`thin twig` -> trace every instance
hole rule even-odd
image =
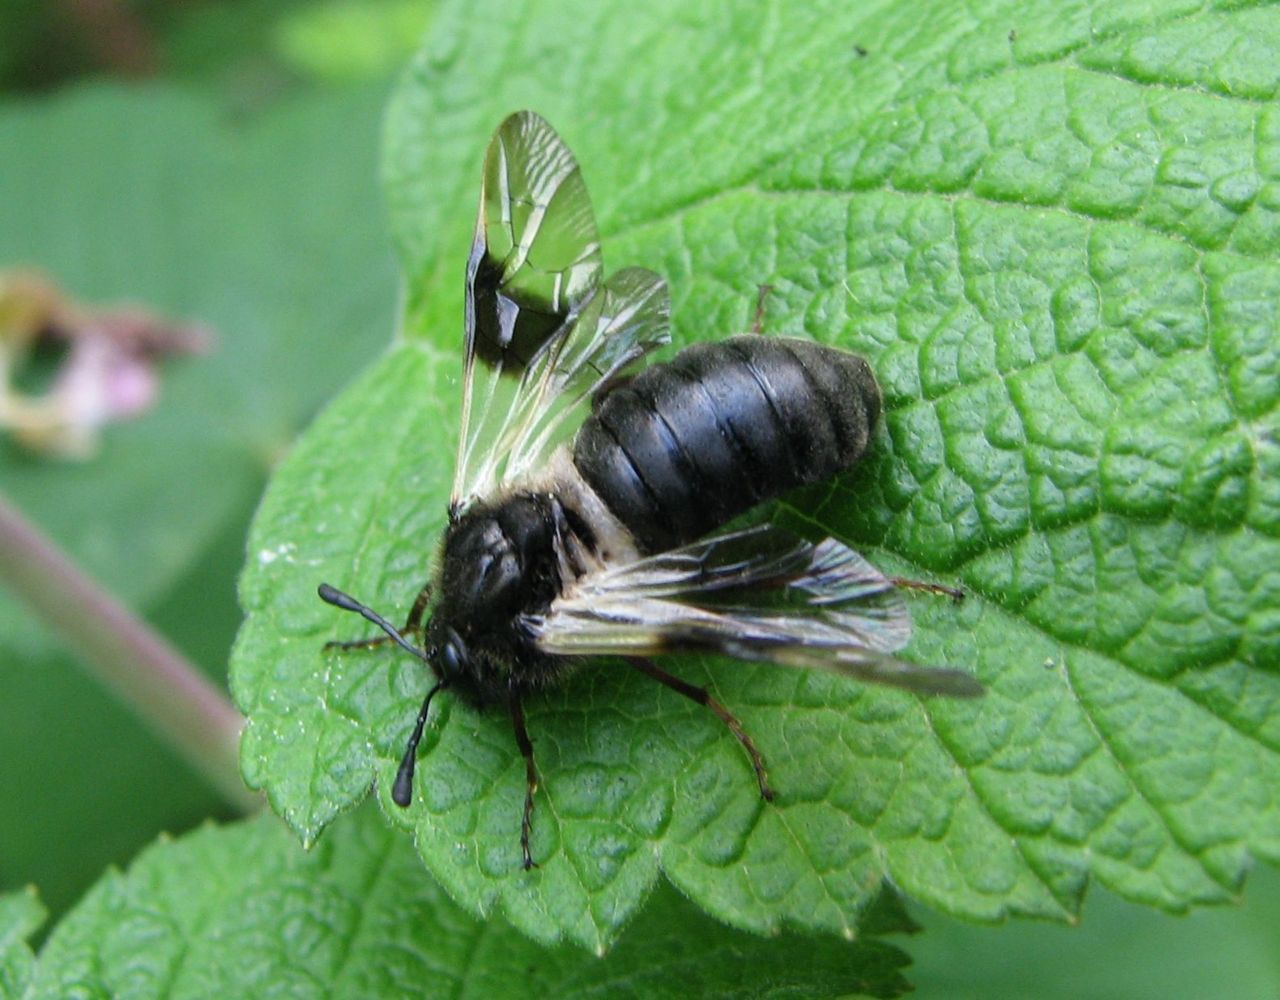
[[[97,679],[123,700],[234,805],[250,811],[261,803],[246,787],[239,774],[237,745],[242,719],[226,697],[161,636],[86,575],[15,508],[0,495],[0,579],[68,646]]]

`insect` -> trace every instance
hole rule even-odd
[[[815,668],[929,694],[974,696],[983,688],[963,671],[915,666],[890,655],[908,641],[911,621],[898,587],[944,588],[890,579],[833,537],[812,544],[770,525],[724,530],[733,518],[795,486],[826,480],[861,457],[881,407],[880,390],[864,359],[803,340],[749,334],[690,347],[636,374],[641,357],[669,340],[669,299],[664,281],[651,271],[630,267],[604,279],[597,229],[579,166],[545,120],[528,111],[513,114],[498,127],[485,156],[479,218],[466,270],[465,358],[459,452],[436,579],[422,588],[402,629],[327,583],[318,589],[324,601],[361,615],[385,631],[385,638],[329,645],[351,648],[393,642],[429,665],[437,680],[424,697],[392,788],[394,802],[409,805],[417,752],[433,697],[447,688],[472,706],[505,706],[527,771],[520,833],[523,867],[531,869],[530,833],[538,775],[523,708],[526,697],[556,685],[586,657],[615,657],[716,713],[746,751],[763,798],[773,799],[761,753],[734,715],[705,690],[675,677],[651,661],[656,654],[703,650],[799,668]]]

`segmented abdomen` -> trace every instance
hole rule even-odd
[[[647,552],[661,551],[692,541],[752,507],[798,485],[821,481],[850,466],[862,455],[880,409],[880,392],[867,362],[847,352],[796,339],[745,335],[690,347],[668,362],[650,367],[632,381],[610,392],[581,428],[573,444],[573,458],[581,474]]]

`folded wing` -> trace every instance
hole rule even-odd
[[[525,617],[521,622],[540,647],[551,654],[645,656],[684,650],[714,651],[738,658],[827,671],[928,694],[975,697],[984,690],[976,680],[959,670],[918,666],[889,655],[907,643],[912,628],[905,602],[893,583],[850,548],[830,537],[814,545],[770,525],[711,537],[685,547],[591,573],[566,590],[543,615]]]

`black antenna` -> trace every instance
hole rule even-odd
[[[401,648],[418,658],[429,663],[428,656],[424,651],[413,645],[393,626],[381,616],[352,597],[323,582],[318,589],[318,596],[326,602],[339,608],[357,613],[379,627]]]
[[[422,736],[431,701],[436,693],[447,687],[448,679],[440,681],[428,691],[424,699],[393,783],[392,798],[399,807],[407,807],[412,799],[412,785],[416,761],[416,752]]]
[[[424,699],[393,783],[392,798],[399,807],[407,807],[412,801],[412,785],[416,761],[416,752],[422,736],[430,705],[435,694],[447,687],[450,680],[446,677],[430,689]],[[393,626],[381,616],[352,597],[323,582],[317,590],[320,598],[331,605],[357,613],[380,628],[401,648],[430,665],[430,660],[426,652],[413,645]]]

